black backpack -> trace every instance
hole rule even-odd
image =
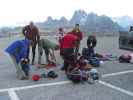
[[[95,56],[94,51],[94,49],[92,48],[83,48],[82,50],[82,54],[85,59],[89,60],[90,58]]]
[[[51,78],[55,78],[59,76],[53,71],[49,71],[51,72],[48,72],[47,77]]]
[[[93,57],[89,59],[89,63],[94,67],[99,67],[100,65],[100,60],[98,58],[94,57]]]
[[[88,37],[87,42],[87,46],[90,47],[95,47],[97,43],[97,40],[95,36],[91,35],[89,36]]]

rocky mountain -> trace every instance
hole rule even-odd
[[[61,27],[67,27],[71,26],[69,22],[65,17],[61,17],[59,20],[55,19],[53,19],[53,18],[49,16],[45,22],[41,23],[36,23],[37,26],[42,29],[53,29]]]
[[[131,17],[126,16],[119,18],[111,18],[107,16],[104,15],[100,16],[96,15],[98,14],[92,13],[86,13],[86,12],[82,10],[79,10],[75,11],[71,19],[69,20],[64,17],[64,16],[59,19],[60,20],[54,19],[50,16],[48,17],[46,21],[42,22],[39,22],[35,24],[39,27],[40,31],[49,32],[49,33],[51,32],[55,32],[56,29],[56,32],[59,27],[64,27],[65,29],[69,29],[69,30],[73,28],[76,23],[80,24],[81,30],[86,33],[92,32],[101,33],[118,33],[119,30],[124,29],[122,28],[123,26],[121,25],[131,25],[133,23],[133,19],[129,18]],[[18,28],[14,28],[13,30],[9,30],[8,28],[8,31],[14,31],[18,30]],[[0,30],[3,32],[7,32],[7,30],[3,29]],[[20,32],[21,28],[19,28],[19,30]]]
[[[104,16],[99,16],[93,13],[92,13],[88,14],[88,15],[84,26],[82,26],[85,31],[88,32],[102,32],[106,33],[111,32],[118,32],[120,28],[120,26],[116,23],[111,20],[112,19],[107,16],[103,15]]]
[[[84,25],[86,21],[87,17],[87,13],[86,12],[82,10],[77,10],[79,11],[75,11],[70,21],[71,24],[79,23],[80,25]]]
[[[129,29],[130,26],[133,25],[133,18],[132,18],[128,16],[122,16],[120,17],[115,17],[111,19],[115,22],[116,22],[121,26],[126,29]]]
[[[42,23],[40,23],[36,24],[40,27],[45,28],[51,28],[55,29],[53,28],[64,27],[69,27],[69,28],[73,27],[76,23],[80,24],[82,30],[86,32],[105,32],[103,33],[108,32],[118,32],[121,27],[109,17],[107,16],[98,16],[98,15],[94,13],[89,13],[88,15],[85,11],[81,10],[76,10],[78,11],[75,11],[71,19],[69,20],[68,20],[64,17],[62,17],[58,20],[51,18],[53,17],[48,17],[46,21]]]

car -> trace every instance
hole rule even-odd
[[[119,49],[127,50],[132,51],[133,51],[133,31],[119,31]]]

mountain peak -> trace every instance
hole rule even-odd
[[[83,10],[78,10],[76,11],[75,11],[70,21],[71,21],[72,24],[77,24],[75,23],[82,24],[85,22],[87,15],[87,13]]]
[[[125,16],[115,17],[111,19],[115,22],[116,22],[121,26],[125,28],[127,28],[132,25],[133,25],[133,18],[129,17],[131,16],[126,15]]]

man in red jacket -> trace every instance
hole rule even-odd
[[[22,31],[23,35],[29,40],[31,40],[32,52],[32,64],[34,64],[35,54],[36,45],[38,42],[40,38],[39,32],[37,27],[35,26],[33,22],[30,22],[30,24],[24,27]]]
[[[61,51],[60,52],[62,53],[60,53],[64,60],[64,67],[63,65],[62,70],[68,71],[67,70],[69,66],[70,65],[75,66],[76,61],[74,60],[76,60],[75,57],[75,52],[74,51],[76,46],[77,48],[77,45],[78,37],[73,34],[71,34],[67,33],[63,38],[61,43],[60,44]]]

